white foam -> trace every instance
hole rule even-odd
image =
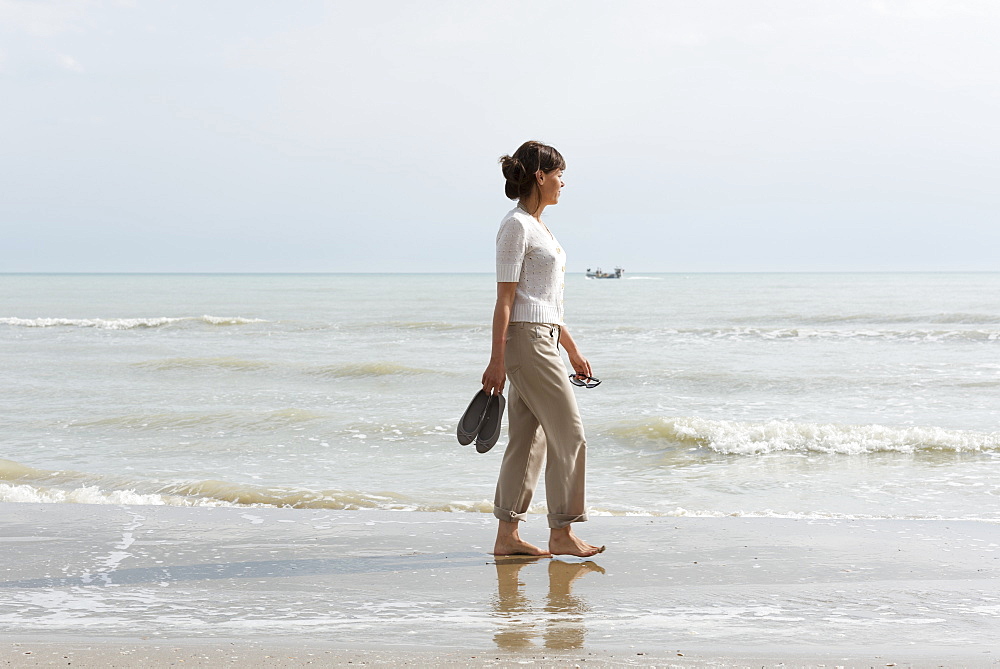
[[[935,342],[948,340],[993,341],[1000,339],[1000,331],[993,329],[909,329],[905,330],[876,328],[852,329],[822,329],[797,327],[777,328],[737,327],[732,328],[679,331],[664,330],[664,334],[694,335],[695,337],[728,340],[762,339],[767,340],[800,339],[827,340],[847,340],[851,339],[926,342]]]
[[[162,317],[163,318],[111,319],[82,319],[48,318],[25,319],[19,318],[0,318],[0,324],[24,327],[42,328],[55,327],[75,327],[117,330],[158,327],[181,321],[186,319]]]
[[[264,319],[235,317],[217,317],[209,315],[203,315],[201,318],[191,320],[199,320],[212,325],[237,325],[269,322]]]
[[[163,505],[193,507],[216,507],[237,505],[211,498],[197,498],[156,494],[143,494],[130,490],[105,491],[95,486],[85,486],[71,490],[39,487],[24,484],[18,485],[0,483],[0,502],[37,503],[68,503],[122,505]]]
[[[88,319],[44,318],[27,319],[14,317],[0,318],[0,324],[21,327],[43,328],[54,327],[74,327],[113,330],[124,330],[159,327],[185,321],[198,321],[212,325],[237,325],[266,322],[262,319],[250,319],[239,317],[220,317],[208,315],[198,317],[171,317],[105,319],[99,318]]]
[[[797,423],[785,421],[753,422],[710,420],[692,417],[663,418],[646,426],[646,434],[680,442],[692,442],[723,454],[751,455],[790,451],[847,454],[859,454],[881,452],[896,452],[911,453],[923,450],[934,450],[968,452],[1000,450],[1000,432],[987,433],[945,429],[934,427],[891,427],[879,425],[850,425]]]

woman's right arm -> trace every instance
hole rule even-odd
[[[497,298],[493,316],[492,333],[492,351],[490,361],[482,377],[483,390],[490,394],[501,394],[504,388],[506,377],[504,360],[506,341],[506,333],[509,323],[517,286],[517,282],[497,282]]]

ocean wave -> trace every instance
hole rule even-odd
[[[988,329],[925,329],[897,330],[872,328],[868,329],[821,329],[797,327],[777,328],[745,327],[721,328],[643,328],[635,326],[620,326],[612,329],[612,333],[637,338],[675,338],[697,340],[803,340],[848,340],[852,339],[925,342],[951,341],[971,341],[975,342],[1000,341],[1000,330]]]
[[[390,491],[372,492],[340,489],[322,490],[291,486],[266,486],[217,480],[176,480],[170,481],[88,473],[68,470],[43,470],[0,458],[0,502],[203,506],[222,506],[354,510],[438,511],[490,513],[494,506],[489,500],[433,502],[415,500],[402,493]],[[544,506],[537,504],[532,507],[534,512],[545,513]]]
[[[215,506],[226,505],[224,501],[207,499],[185,498],[159,494],[138,492],[132,485],[116,486],[108,481],[101,481],[101,477],[68,470],[43,470],[23,465],[14,461],[0,459],[0,481],[8,481],[0,484],[0,502],[108,504],[123,504],[193,506]]]
[[[259,323],[264,323],[269,322],[265,319],[234,317],[217,317],[209,315],[204,315],[199,318],[194,318],[190,319],[204,322],[211,325],[222,326],[241,325]]]
[[[917,324],[940,325],[1000,325],[1000,313],[972,313],[964,312],[929,314],[889,314],[873,312],[866,313],[814,314],[765,314],[735,318],[731,322],[744,323],[779,322],[798,324],[825,325],[868,323],[875,325],[898,325]]]
[[[13,461],[0,459],[0,490],[0,502],[119,504],[191,506],[232,506],[298,508],[318,508],[340,510],[378,509],[391,510],[426,510],[402,494],[390,492],[369,493],[345,490],[315,490],[303,488],[259,485],[212,480],[184,481],[162,481],[101,475],[65,470],[40,470]]]
[[[103,490],[97,486],[84,486],[67,490],[57,488],[24,484],[14,484],[0,483],[0,502],[29,503],[54,503],[132,505],[164,505],[194,507],[206,507],[235,506],[224,501],[208,498],[191,498],[166,495],[137,493],[133,490]]]
[[[68,489],[22,483],[0,483],[0,503],[71,504],[172,506],[194,508],[287,508],[343,510],[373,510],[491,514],[494,504],[490,501],[460,501],[424,504],[407,502],[402,496],[392,494],[372,495],[340,491],[314,492],[257,488],[214,481],[167,486],[173,493],[144,493],[131,489],[106,490],[95,484]],[[922,515],[866,514],[814,511],[798,512],[767,509],[726,511],[677,508],[668,510],[603,508],[599,506],[588,507],[588,515],[617,517],[740,518],[770,518],[812,521],[820,520],[932,520],[973,521],[1000,524],[1000,519],[973,514],[958,517],[935,514]],[[533,503],[527,513],[541,517],[548,511],[542,503]]]
[[[1000,324],[1000,315],[993,313],[971,313],[957,312],[953,313],[899,315],[890,315],[874,313],[865,314],[814,316],[809,317],[803,322],[832,323],[865,321],[863,322],[900,324],[923,323],[938,325],[964,324],[969,325],[981,325]]]
[[[164,370],[217,369],[239,371],[255,371],[270,368],[269,364],[261,362],[229,357],[195,358],[180,357],[134,363],[134,367],[156,370]]]
[[[912,330],[857,329],[847,330],[823,330],[804,328],[778,328],[772,329],[744,328],[731,331],[713,331],[712,336],[716,338],[729,338],[733,339],[748,338],[771,339],[876,339],[900,341],[924,341],[933,342],[947,340],[987,341],[1000,340],[1000,330],[981,329],[969,330],[916,329]]]
[[[368,332],[377,331],[408,330],[416,330],[434,332],[465,332],[474,333],[483,331],[482,325],[473,325],[442,321],[388,321],[384,322],[359,323],[345,326],[345,330],[356,330]]]
[[[399,421],[391,423],[361,421],[351,423],[344,426],[341,432],[346,438],[367,439],[378,439],[382,441],[406,441],[423,439],[429,436],[436,438],[449,434],[454,431],[451,425],[433,425],[423,422],[413,422]]]
[[[161,492],[139,492],[135,488],[121,489],[105,489],[98,485],[88,485],[71,488],[63,488],[25,483],[0,483],[0,502],[27,503],[127,505],[159,505],[193,507],[294,508],[299,509],[419,511],[464,512],[490,513],[493,507],[492,502],[461,502],[434,504],[420,504],[407,500],[403,495],[392,493],[371,494],[346,491],[310,491],[259,487],[215,481],[190,482],[164,485]]]
[[[436,373],[432,370],[410,367],[390,362],[368,362],[325,366],[313,369],[311,374],[325,378],[348,378],[389,376],[431,374]]]
[[[346,510],[377,509],[410,510],[415,506],[406,500],[405,496],[391,492],[371,493],[337,490],[311,490],[238,484],[212,480],[172,484],[163,485],[157,492],[170,497],[209,499],[241,506],[267,506],[271,507]]]
[[[8,460],[0,460],[0,502],[62,504],[163,505],[185,507],[225,507],[438,512],[491,514],[493,502],[487,499],[457,500],[414,499],[403,493],[389,491],[323,490],[292,486],[270,486],[214,480],[178,480],[168,481],[118,476],[108,476],[65,470],[51,471],[41,470]],[[960,517],[935,513],[933,508],[918,514],[843,513],[818,509],[799,510],[751,509],[693,509],[667,505],[658,497],[647,504],[622,505],[608,499],[590,506],[587,513],[594,516],[684,517],[715,518],[729,517],[801,519],[805,520],[846,519],[965,520],[1000,523],[1000,518],[993,510],[975,509]],[[547,512],[544,501],[536,499],[527,513],[541,516]]]
[[[860,454],[884,452],[913,453],[923,451],[976,452],[1000,450],[1000,432],[988,433],[945,429],[933,427],[892,427],[877,425],[851,425],[800,423],[784,421],[754,422],[711,420],[692,417],[658,419],[612,429],[612,434],[625,439],[643,439],[669,442],[675,445],[705,448],[717,453],[731,455],[755,455],[782,452],[816,452],[834,454]]]
[[[395,493],[367,493],[337,490],[321,491],[273,488],[208,480],[195,482],[178,482],[162,485],[155,492],[143,490],[150,482],[126,488],[109,488],[98,484],[69,487],[16,482],[0,484],[0,502],[43,503],[158,505],[190,507],[218,507],[281,508],[345,510],[474,511],[485,512],[492,509],[492,504],[470,505],[457,504],[423,505],[407,500],[405,496]]]
[[[125,415],[71,423],[72,427],[95,428],[117,428],[133,430],[157,430],[206,426],[248,431],[266,431],[308,423],[326,418],[324,415],[305,410],[290,408],[278,410],[261,412],[240,411],[224,412],[186,412]]]
[[[229,326],[268,322],[261,319],[250,319],[239,317],[220,317],[208,315],[198,317],[170,317],[103,319],[99,318],[89,319],[43,318],[27,319],[12,317],[0,318],[0,325],[37,328],[62,327],[73,327],[112,330],[125,330],[155,328],[183,322],[198,322],[215,326]]]
[[[14,480],[27,477],[38,478],[52,474],[53,472],[38,469],[26,466],[14,461],[4,459],[0,459],[0,480]]]

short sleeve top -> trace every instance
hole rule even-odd
[[[518,282],[511,317],[511,322],[523,322],[564,324],[563,302],[566,261],[565,253],[555,237],[536,219],[518,207],[509,212],[502,221],[496,240],[496,273],[498,282]]]

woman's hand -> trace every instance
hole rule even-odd
[[[589,377],[593,376],[589,361],[580,353],[575,341],[565,326],[561,329],[560,343],[568,355],[570,363],[574,370],[575,374]]]
[[[575,373],[582,376],[593,377],[592,373],[591,366],[588,360],[578,352],[573,353],[575,354],[569,354],[569,359]]]
[[[482,377],[483,391],[489,394],[502,394],[504,388],[506,377],[505,369],[503,360],[497,361],[491,360]]]
[[[497,282],[497,297],[492,324],[492,349],[490,361],[482,378],[483,390],[490,394],[502,394],[506,378],[504,359],[506,344],[506,335],[518,283],[514,282]]]

